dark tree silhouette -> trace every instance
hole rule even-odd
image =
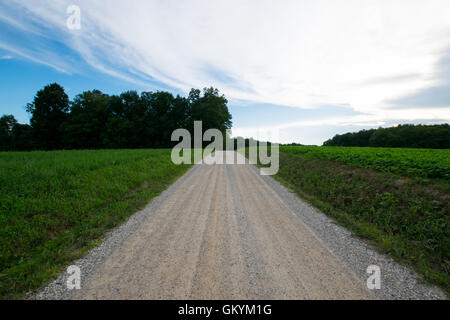
[[[67,120],[69,108],[69,98],[65,92],[63,87],[55,83],[48,85],[38,92],[34,98],[33,102],[27,105],[27,110],[32,116],[30,122],[32,127],[36,145],[36,148],[50,150],[63,148],[61,129],[63,122]]]
[[[31,126],[27,124],[16,123],[13,128],[12,132],[11,143],[11,150],[24,151],[35,149],[34,145],[33,132]]]
[[[85,148],[98,148],[102,147],[106,128],[106,124],[108,117],[108,105],[110,97],[97,90],[82,92],[84,93],[78,95],[71,104],[70,113],[67,119],[62,126],[63,141],[66,148],[76,149]]]
[[[168,92],[143,92],[139,95],[136,91],[128,91],[118,95],[107,95],[98,90],[87,91],[77,95],[71,103],[62,87],[57,84],[52,84],[37,92],[32,103],[27,105],[27,111],[31,113],[31,126],[17,124],[13,116],[3,116],[0,121],[0,150],[67,149],[132,148],[165,148],[173,146],[178,142],[171,142],[171,135],[174,130],[180,128],[185,128],[192,131],[195,120],[203,121],[203,129],[216,128],[223,132],[231,127],[231,115],[228,110],[226,98],[213,88],[206,88],[202,91],[193,88],[188,97],[174,96]]]
[[[217,129],[224,133],[226,129],[230,129],[232,124],[231,119],[231,115],[228,110],[227,105],[228,102],[225,96],[219,94],[218,90],[212,87],[203,89],[203,95],[200,94],[200,90],[193,89],[189,95],[189,101],[191,105],[191,121],[199,120],[203,120],[203,129],[205,130],[213,128]]]
[[[3,151],[7,151],[12,149],[11,142],[12,144],[12,134],[14,126],[17,124],[17,120],[15,119],[13,115],[3,115],[0,119],[0,150]]]
[[[349,146],[372,147],[393,147],[416,148],[427,148],[446,149],[450,148],[450,124],[432,125],[417,125],[407,124],[395,127],[383,128],[368,130],[364,130],[354,133],[348,133],[334,136],[333,138],[325,142],[323,146]]]

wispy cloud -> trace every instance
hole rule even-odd
[[[442,86],[438,64],[449,45],[450,22],[448,15],[450,4],[449,0],[428,0],[425,5],[422,0],[373,1],[347,0],[289,1],[277,2],[269,0],[189,1],[112,0],[108,1],[78,0],[82,15],[82,30],[71,31],[66,28],[66,8],[74,1],[64,0],[41,1],[39,5],[27,0],[10,0],[3,5],[12,16],[28,15],[30,23],[8,17],[10,22],[23,30],[30,30],[58,40],[78,54],[85,63],[109,75],[143,85],[157,82],[184,91],[194,87],[213,85],[220,88],[233,102],[247,101],[305,108],[316,108],[322,105],[348,105],[356,111],[370,114],[379,121],[389,118],[387,110],[394,100],[420,93],[423,89]],[[420,118],[424,111],[436,106],[402,100],[416,108],[396,116]],[[38,48],[37,53],[27,55],[46,63],[44,48]],[[438,106],[450,107],[450,96],[443,94]],[[53,59],[51,63],[66,71],[64,60]],[[445,110],[431,112],[439,119],[446,119]],[[360,123],[360,119],[352,117],[354,123]]]
[[[4,56],[0,56],[0,60],[8,60],[13,59],[13,56],[9,55],[2,55]]]
[[[271,140],[275,137],[277,142],[284,143],[293,142],[292,135],[289,131],[293,129],[303,128],[302,136],[299,142],[314,144],[320,144],[326,139],[330,138],[329,134],[324,136],[318,136],[317,133],[313,134],[308,134],[309,128],[338,127],[344,127],[351,131],[356,131],[371,127],[390,126],[401,123],[441,123],[450,122],[450,109],[444,110],[437,108],[432,108],[426,110],[422,109],[406,110],[393,110],[388,113],[382,114],[362,114],[349,116],[325,117],[321,119],[293,121],[269,126],[253,126],[233,128],[232,135],[237,136],[254,137],[255,139],[266,140]]]
[[[31,53],[23,52],[19,50],[22,50],[4,43],[0,42],[0,48],[9,52],[11,52],[18,56],[33,62],[40,64],[45,65],[52,68],[57,71],[68,74],[70,74],[70,72],[65,68],[64,67],[65,63],[57,63],[56,61],[49,59],[42,59],[37,57]],[[13,56],[7,55],[2,59],[11,59],[12,57]]]

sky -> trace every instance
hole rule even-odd
[[[30,121],[25,108],[38,90],[53,82],[61,83],[71,98],[85,90],[98,89],[112,95],[128,90],[147,91],[165,90],[185,96],[191,88],[216,87],[227,97],[233,118],[232,135],[267,139],[284,143],[321,144],[336,134],[407,123],[450,123],[450,0],[318,0],[314,1],[232,0],[192,0],[188,1],[170,0],[1,0],[0,5],[0,114],[13,114],[21,123]],[[80,29],[68,27],[73,12],[68,9],[72,4],[80,8]]]

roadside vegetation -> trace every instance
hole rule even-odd
[[[0,298],[18,298],[48,282],[51,278],[58,275],[68,263],[83,256],[89,249],[98,244],[107,231],[121,224],[133,213],[142,208],[154,197],[165,189],[188,169],[189,165],[174,165],[170,159],[171,149],[155,149],[151,150],[117,150],[30,152],[0,152]]]
[[[324,212],[359,236],[368,240],[382,251],[389,254],[397,260],[412,266],[429,281],[441,286],[450,292],[450,185],[449,181],[450,169],[450,150],[433,150],[374,148],[280,146],[280,169],[275,178],[294,191],[301,197]]]
[[[372,169],[383,172],[389,172],[412,177],[419,177],[433,179],[450,180],[450,149],[419,149],[397,148],[386,148],[356,147],[352,148],[346,147],[324,147],[306,146],[298,147],[282,146],[281,150],[292,155],[300,155],[309,158],[333,161],[347,165],[364,168]]]

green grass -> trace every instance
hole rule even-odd
[[[133,213],[142,207],[184,173],[191,166],[187,165],[176,166],[172,163],[170,157],[171,150],[109,150],[87,151],[25,152],[0,153],[0,298],[7,299],[21,298],[26,293],[38,288],[60,273],[68,263],[82,256],[100,241],[107,231],[121,224]]]
[[[294,191],[307,201],[314,205],[359,236],[368,240],[382,251],[388,253],[397,260],[412,266],[429,281],[440,285],[450,293],[450,242],[449,159],[449,150],[432,150],[372,148],[312,147],[293,147],[281,146],[280,151],[280,169],[275,178]],[[434,174],[439,177],[431,178]]]

